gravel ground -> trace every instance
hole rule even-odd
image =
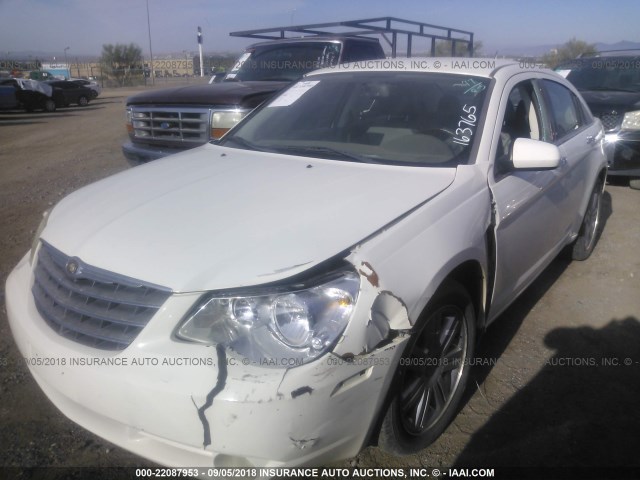
[[[335,465],[341,467],[474,467],[535,466],[588,467],[640,466],[638,448],[640,382],[640,192],[623,185],[608,185],[605,194],[605,229],[593,255],[588,261],[571,263],[558,258],[503,316],[490,328],[483,339],[463,408],[454,422],[436,443],[416,456],[394,458],[370,446],[353,459]],[[47,470],[47,476],[33,467],[67,467],[142,466],[151,464],[77,427],[56,410],[34,382],[14,344],[6,320],[4,285],[7,275],[30,246],[41,212],[75,189],[116,172],[129,168],[119,149],[125,138],[124,101],[134,90],[108,90],[87,107],[66,108],[50,114],[0,113],[0,382],[0,468],[0,477],[31,478],[68,478],[70,471]],[[94,478],[113,478],[117,471],[93,472]]]

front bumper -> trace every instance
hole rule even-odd
[[[41,318],[31,297],[32,270],[26,255],[7,279],[6,300],[9,323],[17,345],[36,381],[54,404],[73,421],[113,443],[162,465],[188,467],[233,466],[281,466],[314,465],[354,456],[365,443],[373,421],[380,409],[407,338],[399,336],[385,346],[347,362],[331,354],[303,366],[270,368],[253,364],[222,349],[173,341],[170,335],[177,322],[198,298],[200,294],[174,294],[128,348],[116,353],[94,349],[59,336]],[[227,369],[218,368],[223,361]]]
[[[605,138],[605,151],[609,164],[608,175],[615,176],[640,176],[640,132],[620,131],[622,132],[607,134]]]
[[[188,148],[174,148],[163,146],[154,146],[138,144],[131,142],[127,142],[122,145],[122,152],[125,157],[132,166],[136,166],[174,154],[186,151],[186,150],[200,146],[202,144],[190,144]]]

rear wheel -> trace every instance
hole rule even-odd
[[[392,394],[393,398],[382,422],[379,439],[379,446],[390,453],[400,455],[411,454],[426,448],[444,431],[455,415],[466,386],[475,340],[475,315],[471,298],[465,289],[456,282],[447,282],[438,291],[430,303],[417,330],[413,335],[404,353],[397,373],[398,377]]]
[[[571,258],[574,260],[585,260],[590,256],[594,249],[598,239],[600,227],[600,217],[603,189],[603,182],[598,179],[591,193],[587,207],[578,236],[571,246]]]
[[[78,99],[78,105],[83,107],[88,105],[89,101],[89,99],[85,96],[80,96]]]

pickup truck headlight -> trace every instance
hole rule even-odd
[[[248,114],[250,110],[233,110],[229,111],[215,111],[211,113],[211,137],[214,139],[219,139],[230,129],[234,126]]]
[[[354,271],[340,271],[313,286],[283,289],[244,295],[207,295],[176,330],[176,337],[183,340],[208,344],[224,344],[253,362],[274,366],[298,364],[313,360],[333,346],[346,327],[355,306],[360,284],[359,276]]]
[[[640,130],[640,111],[634,111],[630,112],[627,112],[624,117],[622,122],[621,129],[626,130]]]

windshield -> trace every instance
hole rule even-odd
[[[587,90],[596,91],[601,90],[635,92],[640,92],[640,57],[600,57],[589,59],[578,59],[568,64],[559,67],[555,70],[564,76],[580,90]]]
[[[295,81],[312,70],[337,64],[340,53],[341,44],[334,42],[307,42],[288,45],[280,45],[267,48],[255,48],[244,53],[238,60],[229,74],[225,77],[225,81],[257,81],[280,80]]]
[[[401,72],[362,72],[325,74],[310,77],[297,83],[277,97],[224,137],[219,144],[231,147],[348,161],[425,166],[453,166],[468,162],[470,149],[477,135],[478,118],[483,107],[489,79],[450,74]]]

